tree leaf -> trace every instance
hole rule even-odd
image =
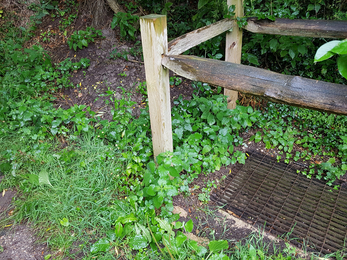
[[[340,43],[334,47],[331,51],[331,52],[342,55],[345,54],[347,54],[347,38],[346,40],[340,41]]]
[[[92,245],[90,251],[92,252],[90,253],[106,252],[110,249],[110,245],[108,240],[105,238],[103,238],[101,239]]]
[[[314,58],[314,62],[319,62],[328,59],[334,55],[334,53],[330,52],[334,47],[340,43],[341,42],[337,40],[333,40],[333,41],[328,42],[319,47],[319,48],[316,53]]]
[[[339,72],[343,77],[347,79],[347,55],[342,55],[338,57],[337,63]]]
[[[156,191],[153,189],[155,189],[155,185],[153,184],[151,184],[146,191],[147,194],[151,196],[155,196],[156,195]]]
[[[211,241],[208,245],[211,252],[218,252],[222,250],[228,249],[229,245],[228,247],[228,242],[225,240],[219,240],[217,241]]]

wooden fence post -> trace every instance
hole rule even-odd
[[[225,57],[226,55],[225,61],[239,64],[241,63],[242,45],[242,30],[238,26],[236,22],[235,22],[231,32],[227,32],[226,37],[226,46]],[[228,105],[227,105],[229,109],[234,109],[236,106],[236,101],[238,97],[238,92],[226,89],[224,89],[224,93],[227,97]],[[227,0],[228,6],[235,5],[235,17],[243,17],[243,0]]]
[[[163,152],[169,151],[173,151],[171,116],[170,91],[169,82],[169,70],[164,68],[161,63],[162,59],[162,55],[167,53],[168,48],[167,33],[167,23],[165,15],[157,15],[153,14],[140,17],[141,35],[143,50],[147,87],[152,136],[154,159],[156,160],[157,155]]]

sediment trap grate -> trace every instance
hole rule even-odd
[[[289,237],[295,245],[300,246],[304,242],[320,254],[328,254],[343,249],[347,244],[347,188],[341,187],[335,190],[316,179],[309,179],[302,175],[297,173],[298,169],[304,169],[294,164],[278,163],[276,159],[265,155],[253,152],[244,165],[238,165],[226,179],[223,186],[211,196],[212,200],[237,216],[253,225],[265,227],[265,230],[275,235],[282,235],[291,231]]]

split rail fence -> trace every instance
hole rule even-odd
[[[168,43],[167,36],[167,27],[166,16],[153,14],[140,17],[141,34],[144,57],[153,145],[154,159],[159,154],[166,151],[173,151],[170,96],[169,77],[169,69],[179,75],[195,81],[200,81],[224,87],[224,93],[227,97],[228,108],[235,109],[238,92],[260,96],[278,102],[339,114],[347,115],[347,86],[277,73],[251,66],[241,65],[242,33],[234,19],[225,19],[210,25],[203,27],[174,39]],[[248,18],[244,29],[254,33],[272,34],[324,38],[347,38],[347,22],[343,21],[275,19],[277,21],[259,20],[252,18]],[[226,61],[215,60],[180,54],[193,47],[222,33],[227,31],[226,40]],[[242,0],[228,0],[228,5],[236,5],[235,17],[243,17]]]

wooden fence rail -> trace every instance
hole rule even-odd
[[[298,106],[340,114],[347,115],[347,86],[308,79],[296,76],[284,75],[258,68],[238,64],[241,56],[242,34],[233,19],[226,19],[186,34],[167,44],[167,33],[166,16],[160,15],[149,15],[140,18],[141,32],[145,66],[151,123],[153,143],[154,158],[162,152],[173,150],[172,141],[170,94],[168,69],[172,70],[178,74],[190,79],[218,85],[230,90],[261,96],[271,100]],[[310,37],[347,38],[347,22],[315,20],[297,20],[279,19],[275,21],[261,20],[250,18],[245,29],[257,33],[303,36]],[[227,62],[189,56],[178,55],[191,48],[230,29],[235,34],[227,33],[227,39],[226,50]],[[242,7],[242,0],[228,0],[228,5],[237,3],[237,7]],[[242,10],[237,8],[238,16],[242,15]]]
[[[205,82],[223,87],[227,89],[264,97],[273,101],[279,102],[312,109],[347,115],[347,86],[343,85],[314,80],[296,76],[285,75],[254,67],[222,61],[191,56],[183,55],[178,55],[174,56],[165,56],[162,60],[163,65],[177,74],[192,80],[197,81]]]

